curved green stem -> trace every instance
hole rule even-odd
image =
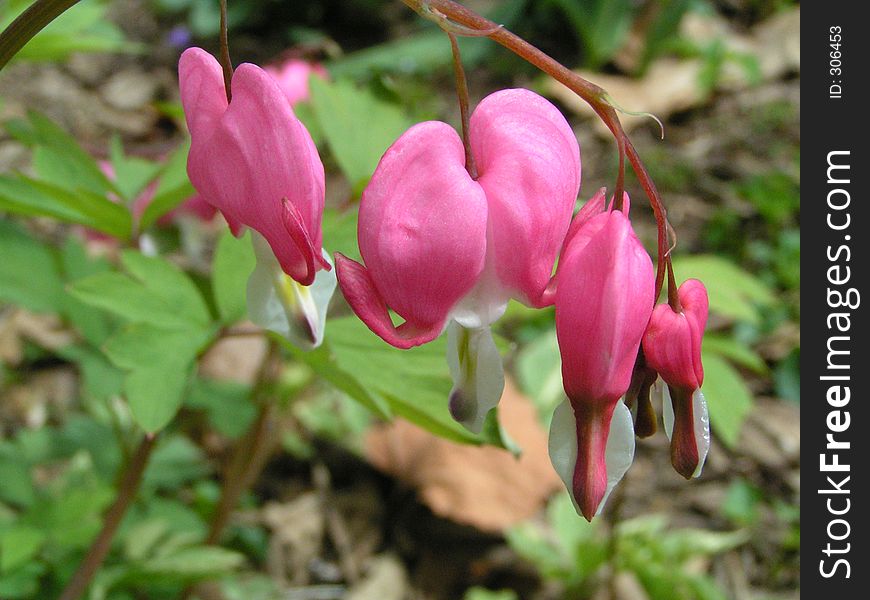
[[[14,20],[0,35],[0,70],[4,67],[23,46],[45,27],[69,8],[80,0],[37,0]]]

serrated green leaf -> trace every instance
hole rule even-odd
[[[194,358],[211,337],[212,331],[194,329],[166,330],[147,324],[132,324],[109,339],[105,348],[106,353],[115,364],[130,371],[124,380],[124,391],[134,419],[147,432],[158,431],[171,421],[181,405],[194,367]]]
[[[753,404],[752,395],[739,374],[728,362],[716,354],[704,353],[702,357],[704,369],[704,382],[702,390],[706,398],[710,417],[710,423],[715,433],[728,447],[733,448],[737,443],[741,427]]]
[[[137,323],[149,323],[159,327],[182,329],[189,326],[189,321],[185,316],[175,313],[171,305],[162,298],[146,290],[142,284],[118,272],[107,272],[90,276],[75,282],[69,287],[70,293],[84,303],[101,308],[129,321]]]
[[[231,323],[243,318],[246,313],[246,290],[247,280],[254,269],[256,262],[250,238],[250,233],[246,233],[240,240],[236,238],[227,230],[219,240],[215,252],[212,268],[212,287],[216,304],[222,320],[226,323]]]
[[[208,324],[211,320],[209,309],[195,284],[182,270],[166,260],[158,257],[149,257],[135,251],[129,250],[122,253],[121,260],[128,272],[140,281],[142,285],[156,296],[162,299],[176,312],[186,318],[192,323],[202,325]]]
[[[380,158],[390,145],[412,124],[400,108],[379,99],[370,92],[359,88],[347,81],[328,82],[314,76],[310,81],[312,98],[311,103],[328,144],[339,165],[356,193],[360,192],[372,174]]]
[[[133,277],[114,272],[99,273],[74,282],[68,289],[74,296],[87,304],[101,308],[135,323],[146,323],[163,328],[179,330],[200,328],[209,324],[211,320],[208,308],[194,283],[179,269],[164,259],[146,256],[134,251],[127,251],[122,254],[122,261]]]

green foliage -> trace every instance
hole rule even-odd
[[[379,99],[369,91],[357,87],[349,81],[327,82],[313,76],[310,81],[312,98],[311,105],[332,153],[357,196],[361,193],[382,155],[393,142],[412,124],[399,107]]]
[[[49,119],[36,113],[30,113],[26,120],[13,120],[4,124],[8,133],[33,150],[33,169],[35,176],[20,174],[0,174],[0,211],[27,216],[46,216],[65,222],[79,224],[122,240],[130,239],[135,229],[146,229],[155,223],[158,218],[192,196],[194,191],[186,176],[187,145],[180,146],[164,164],[124,155],[119,138],[114,138],[110,146],[110,164],[115,175],[110,179],[94,159],[68,134]],[[150,184],[155,186],[154,196],[145,209],[139,224],[134,224],[133,214],[134,206]]]
[[[123,388],[134,418],[147,431],[156,431],[168,424],[181,405],[197,355],[211,340],[215,332],[208,307],[195,284],[179,269],[163,259],[145,256],[132,250],[122,253],[122,261],[127,273],[108,271],[78,280],[69,288],[72,295],[85,303],[113,314],[127,323],[105,343],[104,350],[114,365],[126,371]]]
[[[0,592],[3,598],[31,598],[56,597],[102,524],[102,513],[114,497],[113,486],[123,459],[118,449],[118,430],[91,417],[79,415],[58,428],[48,427],[35,431],[23,430],[10,439],[0,441],[0,474],[5,485],[0,486]],[[184,436],[168,433],[157,443],[136,502],[124,521],[112,546],[108,564],[98,573],[91,590],[91,598],[116,597],[123,593],[151,597],[176,597],[187,584],[206,578],[224,577],[245,565],[246,557],[230,549],[201,545],[206,528],[201,516],[176,498],[190,495],[193,485],[212,474],[200,449]],[[31,476],[36,468],[43,468],[40,478]]]
[[[237,239],[227,230],[219,239],[215,252],[212,268],[212,285],[215,303],[222,320],[227,323],[231,323],[241,319],[246,313],[246,298],[245,293],[247,278],[253,270],[256,263],[250,239],[250,234],[246,233],[241,239]]]
[[[400,416],[437,435],[459,442],[478,444],[487,443],[513,450],[511,443],[498,428],[488,427],[478,436],[469,432],[450,417],[446,401],[452,385],[446,362],[446,340],[445,336],[423,346],[407,350],[399,350],[388,345],[368,330],[364,324],[355,317],[329,319],[325,343],[313,352],[304,352],[288,346],[290,351],[322,378],[382,417]]]
[[[106,19],[107,3],[100,1],[83,2],[68,10],[41,31],[20,50],[13,60],[32,61],[58,61],[67,58],[71,53],[130,52],[140,51],[141,47],[126,40],[120,29]],[[0,5],[0,32],[4,29],[22,12],[31,4],[31,0],[8,0]]]
[[[388,72],[396,72],[405,74],[428,73],[440,69],[449,69],[452,62],[452,54],[449,42],[443,32],[436,27],[431,25],[418,33],[393,40],[345,55],[328,63],[329,72],[336,77],[347,77],[355,79],[364,79],[373,73]],[[465,69],[477,66],[491,54],[494,49],[494,44],[488,40],[479,38],[460,37],[459,43]],[[499,2],[485,17],[510,29],[523,15],[530,0],[506,0]]]
[[[642,516],[621,523],[608,533],[597,520],[590,524],[578,518],[567,494],[560,494],[552,499],[548,507],[546,526],[528,523],[510,529],[506,536],[511,548],[536,567],[543,577],[561,582],[570,597],[586,597],[592,594],[607,572],[607,566],[633,574],[652,600],[709,600],[725,598],[724,593],[708,575],[699,572],[691,565],[699,559],[717,555],[743,545],[749,538],[744,531],[722,533],[688,528],[678,529],[669,528],[666,517],[655,515]]]

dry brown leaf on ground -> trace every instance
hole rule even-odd
[[[205,377],[223,381],[234,381],[246,384],[253,384],[266,354],[267,346],[266,339],[259,334],[250,336],[230,337],[222,339],[213,345],[203,357],[200,363],[200,374]],[[255,327],[250,323],[242,323],[240,327]]]
[[[545,503],[547,498],[560,487],[561,483],[550,463],[547,448],[547,435],[538,420],[534,406],[508,379],[499,407],[502,425],[523,450],[521,458],[515,459],[509,452],[493,447],[476,447],[447,441],[403,420],[373,429],[366,439],[365,450],[368,460],[378,468],[416,487],[421,498],[436,514],[487,531],[500,531],[535,514]]]

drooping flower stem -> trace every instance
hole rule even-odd
[[[102,529],[92,543],[85,557],[61,594],[58,600],[77,600],[85,591],[110,550],[114,536],[124,516],[135,497],[157,438],[157,434],[145,434],[134,454],[123,470],[123,477],[118,486],[118,493],[113,503],[105,514]]]
[[[668,291],[668,302],[673,311],[678,314],[683,313],[678,291],[678,287],[675,280],[675,276],[670,256],[668,254],[667,261]]]
[[[224,83],[228,103],[232,99],[231,84],[233,72],[233,67],[229,52],[228,41],[228,29],[227,0],[220,0],[220,32],[219,36],[220,50],[219,58],[223,73]]]
[[[470,121],[469,104],[469,94],[467,80],[462,63],[460,51],[456,35],[450,31],[445,31],[448,37],[451,45],[457,93],[460,109],[463,146],[465,151],[466,169],[473,180],[477,180],[478,176],[478,172],[471,149],[469,134]]]
[[[549,75],[573,91],[591,106],[614,136],[618,149],[619,166],[614,194],[614,198],[621,203],[624,189],[624,158],[628,158],[650,202],[656,218],[658,239],[658,255],[656,279],[656,298],[661,290],[664,280],[666,268],[665,260],[667,253],[667,222],[666,211],[655,185],[630,140],[624,131],[615,108],[608,100],[608,95],[603,88],[581,77],[545,53],[513,33],[452,0],[401,0],[410,8],[425,18],[438,22],[445,18],[462,28],[468,29],[471,35],[480,34],[498,43]]]

